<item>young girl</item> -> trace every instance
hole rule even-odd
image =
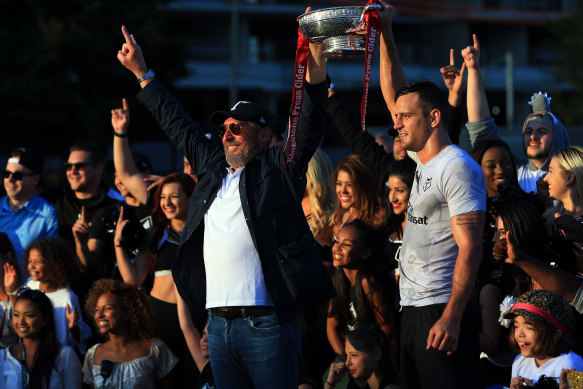
[[[510,337],[510,342],[513,348],[521,353],[515,360],[512,366],[512,379],[510,385],[511,389],[520,388],[526,385],[534,385],[542,375],[555,378],[559,381],[562,369],[569,369],[574,368],[580,372],[583,368],[583,358],[569,350],[567,343],[567,336],[573,328],[575,321],[573,309],[559,294],[544,290],[531,290],[519,297],[513,305],[511,310],[503,313],[503,318],[513,320],[513,326]]]
[[[13,314],[13,329],[21,340],[19,344],[0,350],[0,388],[6,388],[81,389],[81,363],[72,348],[59,344],[56,334],[53,308],[50,300],[42,291],[25,288],[16,298]]]
[[[386,342],[386,337],[376,324],[370,325],[363,325],[352,331],[348,331],[346,335],[345,347],[347,352],[346,362],[334,363],[330,366],[329,374],[324,389],[332,389],[343,377],[348,370],[352,377],[360,382],[365,381],[370,389],[379,389],[400,388],[400,386],[396,385],[396,381],[388,379],[391,368],[389,360],[386,354],[388,349]]]
[[[89,327],[82,319],[79,313],[81,309],[77,295],[69,288],[69,275],[68,271],[74,264],[71,255],[63,244],[57,239],[48,239],[35,242],[28,247],[25,252],[25,260],[30,276],[26,286],[32,289],[39,289],[46,293],[47,297],[51,300],[54,310],[55,327],[58,341],[62,344],[70,346],[78,350],[82,355],[85,351],[85,343],[91,336],[91,331]]]
[[[379,260],[376,235],[372,228],[361,221],[357,219],[344,225],[335,238],[333,248],[333,265],[336,269],[333,279],[334,285],[338,292],[331,302],[328,315],[327,328],[328,339],[335,352],[342,357],[346,355],[345,343],[342,336],[347,329],[352,330],[363,324],[377,323],[389,338],[390,354],[396,370],[397,352],[397,331],[395,318],[394,301],[395,285],[389,280],[390,274],[385,261]]]

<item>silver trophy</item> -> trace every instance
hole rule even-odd
[[[323,56],[328,57],[341,57],[343,58],[356,56],[365,53],[365,36],[367,27],[363,20],[365,13],[371,10],[380,9],[382,5],[376,4],[365,6],[357,6],[335,7],[322,9],[309,12],[299,16],[298,20],[300,29],[305,38],[313,43],[324,44]]]

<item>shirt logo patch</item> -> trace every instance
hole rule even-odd
[[[432,177],[428,178],[427,178],[423,186],[423,190],[426,191],[430,188],[432,180]]]

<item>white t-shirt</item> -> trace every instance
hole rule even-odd
[[[91,328],[82,320],[82,308],[75,293],[68,286],[51,293],[46,293],[53,305],[54,311],[55,327],[58,341],[62,344],[72,347],[79,350],[82,355],[86,350],[86,343],[91,337]],[[66,309],[67,303],[72,311],[76,307],[79,314],[80,344],[73,338],[69,330],[66,317]],[[39,289],[39,282],[29,279],[25,285],[32,289]]]
[[[520,376],[531,380],[534,385],[542,375],[555,378],[559,382],[562,369],[568,369],[575,368],[576,371],[583,371],[583,359],[582,357],[572,352],[562,354],[550,360],[543,365],[539,367],[536,366],[534,358],[526,358],[520,354],[515,359],[512,366],[512,374],[511,379]]]
[[[541,176],[547,173],[547,171],[539,169],[535,171],[531,171],[528,167],[528,163],[525,163],[517,168],[518,182],[520,187],[527,193],[533,192],[537,192],[536,182]]]
[[[453,236],[451,225],[451,217],[474,211],[484,211],[486,206],[486,195],[485,180],[480,166],[465,152],[455,145],[449,145],[425,164],[420,163],[415,153],[413,157],[418,164],[408,206],[407,219],[400,256],[399,267],[400,274],[399,285],[402,306],[422,306],[447,303],[451,293],[453,272],[458,253],[458,247]]]
[[[73,349],[67,346],[62,346],[56,360],[57,369],[52,371],[50,382],[49,389],[79,389],[82,387],[81,376],[81,364],[76,354]],[[23,388],[22,381],[22,364],[12,356],[8,348],[0,349],[0,389],[6,389]],[[28,382],[28,373],[25,372],[25,378]]]
[[[259,256],[253,241],[243,212],[239,189],[240,178],[244,167],[234,170],[230,169],[223,181],[217,196],[204,217],[204,245],[203,249],[206,278],[206,308],[234,306],[269,306],[273,305],[266,288]]]

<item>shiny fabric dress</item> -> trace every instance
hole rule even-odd
[[[113,389],[121,388],[128,389],[153,389],[157,387],[157,382],[166,376],[175,366],[178,360],[172,353],[165,343],[153,337],[151,350],[149,355],[131,361],[120,363],[113,362],[113,367],[110,375],[106,378],[102,377],[100,365],[95,365],[93,361],[97,349],[100,344],[97,344],[88,350],[85,359],[82,371],[83,373],[83,382],[94,388],[104,389],[108,388]]]

